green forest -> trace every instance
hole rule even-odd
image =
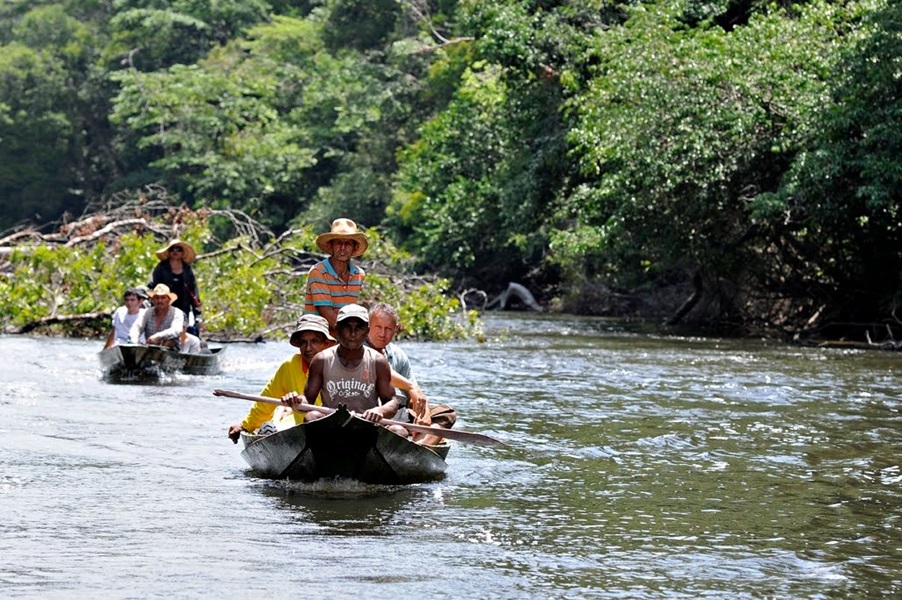
[[[885,341],[902,337],[902,332],[902,110],[902,3],[896,1],[618,0],[5,0],[0,6],[0,248],[28,231],[49,233],[86,214],[161,203],[188,214],[243,215],[275,237],[300,229],[309,240],[339,216],[350,217],[405,259],[409,272],[439,276],[450,295],[472,288],[498,295],[511,281],[525,285],[548,311],[636,318],[740,335]],[[18,263],[44,259],[12,250],[0,254],[0,295],[14,298]],[[242,233],[211,224],[207,252]],[[129,247],[149,257],[154,243],[127,239]],[[244,330],[261,330],[265,319]]]

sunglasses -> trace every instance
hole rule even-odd
[[[172,248],[169,250],[172,252],[183,252],[183,248],[179,246],[176,246]]]

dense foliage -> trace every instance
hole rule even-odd
[[[290,231],[274,240],[263,228],[239,214],[219,211],[155,210],[139,205],[112,215],[98,213],[39,240],[25,238],[14,246],[8,258],[11,273],[0,281],[0,326],[10,331],[42,322],[61,330],[89,331],[95,320],[106,334],[110,317],[126,288],[147,285],[158,260],[155,253],[173,236],[189,242],[201,253],[193,266],[203,304],[205,338],[218,340],[272,338],[280,331],[290,331],[297,317],[303,313],[307,269],[324,256],[315,245],[316,232],[310,227]],[[360,301],[365,304],[383,300],[399,308],[403,329],[398,338],[444,339],[481,334],[475,312],[462,310],[458,299],[448,296],[448,281],[436,278],[425,279],[407,273],[411,260],[375,230],[369,230],[370,246],[361,263],[369,271]],[[60,325],[55,316],[91,315],[90,321],[73,326]],[[225,243],[215,237],[216,230],[231,232]]]
[[[902,4],[886,0],[827,0],[766,2],[757,0],[491,0],[315,0],[304,2],[145,0],[7,0],[0,9],[0,229],[29,219],[39,224],[107,198],[137,198],[149,185],[165,188],[176,205],[240,210],[277,232],[308,226],[321,230],[339,214],[380,229],[394,244],[417,257],[415,269],[439,272],[453,288],[478,287],[495,293],[514,280],[529,285],[548,306],[577,312],[658,316],[744,331],[802,335],[845,323],[863,323],[874,336],[901,325],[895,310],[902,297],[901,153]],[[831,335],[863,336],[859,327],[831,329]]]

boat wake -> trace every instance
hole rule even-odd
[[[351,479],[339,478],[322,479],[310,482],[284,480],[267,482],[267,486],[275,492],[320,498],[341,499],[356,499],[381,496],[408,489],[411,485],[392,485],[370,484]]]

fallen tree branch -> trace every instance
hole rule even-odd
[[[486,292],[479,289],[471,288],[461,292],[458,296],[461,306],[462,312],[466,312],[468,308],[467,298],[471,295],[477,295],[481,300],[481,307],[476,310],[486,310],[486,305],[488,301],[488,297]]]
[[[507,306],[508,301],[511,296],[518,298],[522,302],[531,310],[537,312],[543,312],[543,308],[536,302],[531,292],[523,285],[516,283],[510,282],[506,290],[501,294],[486,305],[485,308],[490,310],[493,306],[498,305],[500,310],[505,310]]]
[[[147,221],[143,218],[130,219],[112,222],[97,230],[90,234],[71,238],[65,243],[65,247],[72,247],[79,244],[94,241],[120,228],[131,227],[136,225],[140,225],[147,229],[151,229]]]
[[[241,245],[243,244],[238,243],[237,245],[228,247],[198,255],[195,260],[198,261],[202,259],[208,259],[225,254],[234,253],[241,250],[251,251]],[[256,257],[258,256],[252,252],[251,253]]]
[[[6,328],[6,333],[17,334],[25,334],[41,327],[62,323],[72,323],[79,324],[104,319],[109,320],[112,316],[112,312],[106,311],[95,312],[75,315],[67,315],[49,316],[26,323],[24,325],[17,327],[10,326]]]
[[[701,298],[704,291],[704,287],[700,273],[696,272],[693,276],[692,280],[693,288],[693,292],[670,318],[665,322],[669,326],[673,326],[679,323],[698,303]]]

